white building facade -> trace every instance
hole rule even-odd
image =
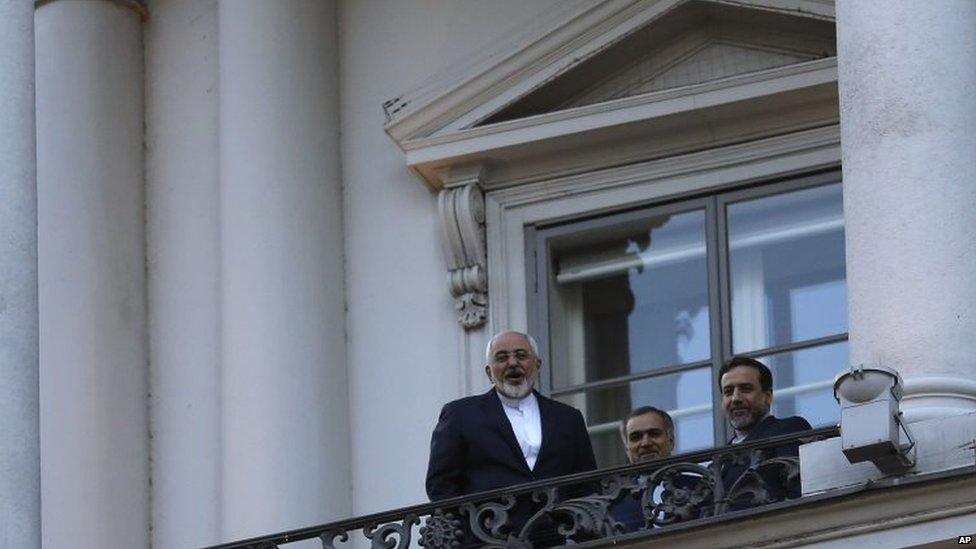
[[[802,414],[819,426],[838,422],[831,380],[852,363],[899,369],[907,385],[902,407],[909,421],[939,421],[976,411],[976,255],[976,97],[976,3],[965,0],[909,1],[747,0],[397,0],[52,0],[0,6],[0,365],[0,547],[199,547],[425,502],[423,484],[431,429],[444,402],[485,390],[483,344],[498,330],[528,330],[542,342],[544,392],[584,410],[602,466],[619,462],[614,422],[633,406],[656,404],[676,416],[681,451],[721,445],[727,435],[715,386],[717,368],[735,353],[758,357],[774,367],[778,415]],[[853,544],[886,534],[914,546],[972,532],[937,532],[909,508],[872,532],[851,529],[830,539]],[[964,500],[937,518],[971,525],[976,509]],[[953,445],[968,427],[954,419],[943,443]],[[803,530],[784,514],[778,540]]]

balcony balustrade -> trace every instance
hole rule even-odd
[[[363,540],[375,549],[482,547],[493,548],[530,548],[578,544],[596,546],[656,535],[670,530],[757,514],[789,504],[781,503],[800,499],[800,468],[796,450],[798,445],[839,436],[836,426],[762,440],[668,457],[651,461],[545,480],[219,545],[210,549],[278,549],[305,540],[319,540],[323,549],[364,546]]]

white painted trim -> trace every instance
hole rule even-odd
[[[559,154],[559,141],[571,136],[582,142],[588,134],[611,129],[638,128],[638,132],[648,133],[656,130],[653,121],[676,116],[692,116],[703,109],[716,108],[731,108],[745,101],[759,101],[782,94],[797,93],[837,82],[836,58],[828,58],[671,90],[651,93],[463,131],[450,135],[404,144],[407,165],[417,170],[435,188],[444,182],[436,180],[436,174],[427,174],[433,167],[463,163],[502,160],[508,152],[518,147],[550,147],[553,154]]]
[[[404,142],[402,147],[407,153],[408,164],[412,165],[541,140],[546,138],[583,132],[630,122],[641,121],[784,92],[837,81],[837,61],[834,56],[720,79],[682,87],[651,92],[468,129]]]
[[[804,155],[810,170],[839,163],[839,146],[840,134],[838,126],[828,126],[776,137],[624,166],[550,179],[533,184],[490,190],[486,198],[510,209],[570,196],[600,192],[620,187],[624,188],[644,182],[689,177],[695,174],[708,174],[721,168],[746,167],[758,161],[783,161],[783,171],[794,165],[795,155]],[[529,222],[554,221],[558,219],[547,219],[547,214],[541,212]],[[579,211],[570,210],[561,216],[565,218],[586,212],[584,208]],[[681,184],[670,183],[671,192],[680,192]],[[712,186],[716,188],[724,184],[717,180]],[[742,173],[742,180],[750,179],[747,173]],[[643,202],[655,199],[654,195]]]

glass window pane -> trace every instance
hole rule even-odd
[[[592,445],[598,468],[610,467],[624,464],[628,462],[617,427],[614,425],[609,428],[593,432],[590,435]]]
[[[727,207],[733,348],[735,354],[847,332],[844,225],[841,187],[840,183],[735,203]]]
[[[680,453],[713,446],[712,384],[710,367],[696,369],[637,381],[626,385],[559,396],[557,400],[575,407],[583,413],[589,427],[600,467],[622,464],[626,461],[619,432],[619,421],[632,410],[641,406],[650,405],[668,411],[675,423],[676,445],[675,452]]]
[[[549,296],[551,378],[555,389],[657,369],[662,367],[706,360],[710,357],[710,340],[704,210],[651,217],[557,237],[549,241],[553,268]]]
[[[834,375],[848,367],[848,342],[842,342],[802,350],[775,354],[759,358],[763,363],[770,367],[774,381],[774,391],[772,413],[778,417],[785,417],[797,415],[804,417],[815,427],[820,427],[837,424],[839,420],[839,407],[832,394],[832,386]]]

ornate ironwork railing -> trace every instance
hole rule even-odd
[[[693,521],[719,520],[722,515],[800,497],[799,461],[796,450],[800,444],[839,436],[836,426],[737,445],[673,456],[642,463],[556,478],[289,531],[216,546],[210,549],[274,549],[303,540],[319,540],[323,549],[363,546],[354,539],[358,534],[374,549],[404,549],[413,545],[435,549],[460,547],[525,548],[557,546],[569,543],[610,541],[630,532],[652,532]]]

